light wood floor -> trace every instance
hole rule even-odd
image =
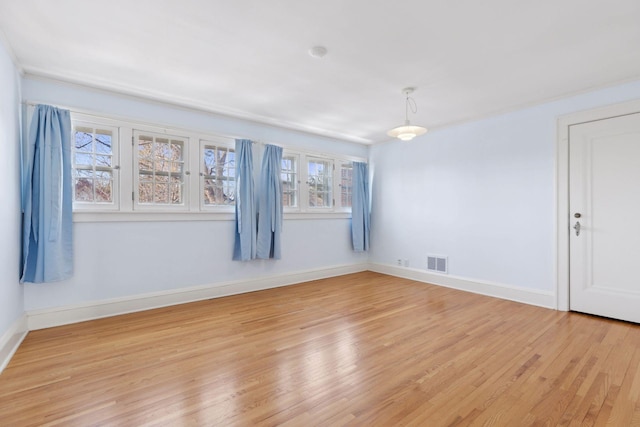
[[[0,426],[95,425],[335,426],[342,425],[373,426],[411,425],[416,426],[491,425],[495,426],[584,425],[640,426],[640,326],[574,313],[558,312],[367,272],[326,280],[31,332],[0,378]]]

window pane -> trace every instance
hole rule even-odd
[[[154,157],[159,160],[162,159],[171,159],[171,154],[170,147],[168,141],[157,137],[155,145],[155,153]]]
[[[353,171],[352,162],[341,164],[340,189],[340,199],[342,207],[351,207],[352,203],[352,177]]]
[[[154,177],[152,172],[148,172],[140,171],[141,172],[139,175],[139,182],[153,182],[153,179]]]
[[[96,162],[96,166],[100,166],[111,167],[112,165],[112,157],[109,155],[97,155],[95,156]]]
[[[138,152],[139,158],[152,158],[153,151],[153,143],[151,137],[144,136],[140,136],[138,144]]]
[[[164,183],[156,183],[153,187],[154,194],[153,197],[153,201],[156,203],[166,204],[169,200],[169,191],[168,184]]]
[[[281,177],[283,188],[283,207],[298,207],[298,183],[297,162],[297,158],[293,156],[284,156],[281,165]]]
[[[93,155],[88,153],[80,153],[76,152],[74,156],[74,163],[77,165],[93,166]]]
[[[156,165],[156,171],[158,171],[169,172],[171,167],[171,162],[162,159],[155,161]]]
[[[153,202],[153,182],[140,182],[138,187],[138,193],[139,203],[145,204]]]
[[[93,180],[85,178],[75,179],[75,191],[74,193],[75,201],[84,202],[94,202],[94,196]]]
[[[183,164],[182,163],[172,162],[170,166],[170,172],[175,173],[181,173],[182,171]]]
[[[112,202],[112,180],[95,180],[95,201],[103,203],[108,202]]]
[[[308,189],[309,187],[308,201],[309,207],[331,207],[331,191],[332,179],[331,175],[332,169],[330,161],[315,159],[308,161]]]
[[[96,171],[94,174],[94,176],[98,179],[106,180],[110,180],[114,177],[113,176],[112,172],[108,171]]]
[[[234,150],[229,149],[228,151],[225,159],[227,167],[230,170],[234,172],[231,176],[235,176],[235,154]]]
[[[74,176],[78,178],[89,178],[93,177],[94,173],[93,170],[87,169],[75,169],[74,172]]]
[[[96,130],[95,141],[95,149],[96,153],[101,154],[112,154],[112,135],[111,131],[107,130]]]
[[[182,187],[181,183],[176,185],[172,184],[171,186],[170,184],[170,193],[169,197],[172,204],[181,204],[182,202]]]
[[[210,180],[205,180],[204,193],[204,204],[207,205],[213,205],[218,204],[216,200],[216,196],[214,186],[212,185],[211,184]]]
[[[76,151],[91,152],[93,151],[93,130],[89,128],[85,128],[77,127],[75,134],[74,148]]]
[[[171,145],[170,158],[170,159],[175,161],[177,160],[181,160],[182,158],[182,145],[183,144],[178,141],[172,141]]]
[[[235,190],[236,188],[235,181],[228,181],[224,183],[223,199],[223,203],[233,205],[235,202]]]
[[[214,173],[216,162],[215,152],[214,148],[209,147],[205,147],[203,154],[204,160],[204,169],[206,169],[202,172],[206,175],[214,175]]]
[[[138,203],[145,204],[184,204],[184,174],[183,169],[184,141],[163,136],[138,135],[138,164],[139,192]]]
[[[326,207],[331,205],[330,197],[329,193],[325,192],[317,192],[316,197],[317,207]]]
[[[114,168],[116,161],[114,157],[117,140],[117,133],[112,129],[106,129],[84,125],[74,125],[73,134],[72,157],[73,162],[72,167],[75,179],[74,184],[74,201],[86,203],[108,203],[115,204],[116,202],[113,192],[116,184],[114,173]]]
[[[220,147],[213,145],[205,145],[202,152],[203,196],[203,204],[206,206],[217,206],[233,205],[235,201],[235,154],[233,149],[226,147]]]
[[[138,165],[138,166],[140,170],[153,170],[153,163],[151,160],[142,158],[142,159],[139,160]]]

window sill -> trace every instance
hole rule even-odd
[[[284,220],[294,220],[317,219],[351,219],[351,212],[289,212],[284,212]]]
[[[145,212],[81,211],[75,211],[73,214],[73,222],[82,223],[105,222],[151,222],[155,221],[159,222],[176,221],[235,221],[235,212]],[[350,212],[298,212],[294,213],[284,213],[284,220],[350,219],[352,217]]]

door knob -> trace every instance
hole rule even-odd
[[[579,221],[577,221],[573,227],[573,228],[576,232],[576,236],[579,236],[581,228],[581,225]]]

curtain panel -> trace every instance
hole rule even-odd
[[[282,193],[281,168],[282,156],[282,147],[271,145],[266,145],[262,161],[260,180],[259,209],[259,215],[257,239],[257,258],[264,259],[274,258],[279,260],[281,256],[281,242],[280,237],[283,220]]]
[[[21,282],[38,283],[54,282],[70,278],[73,273],[72,208],[72,173],[70,153],[71,131],[70,112],[47,105],[36,105],[28,135],[27,146],[24,151],[26,157],[22,198],[23,214],[23,227],[22,246],[23,252]]]
[[[357,252],[361,252],[368,251],[369,247],[370,233],[370,211],[368,173],[368,167],[366,163],[358,162],[353,162],[352,189],[352,221],[351,225],[353,250]]]
[[[256,258],[257,222],[254,195],[253,166],[252,141],[244,139],[236,139],[235,143],[236,163],[236,181],[235,230],[235,238],[234,245],[233,260],[247,261]]]

